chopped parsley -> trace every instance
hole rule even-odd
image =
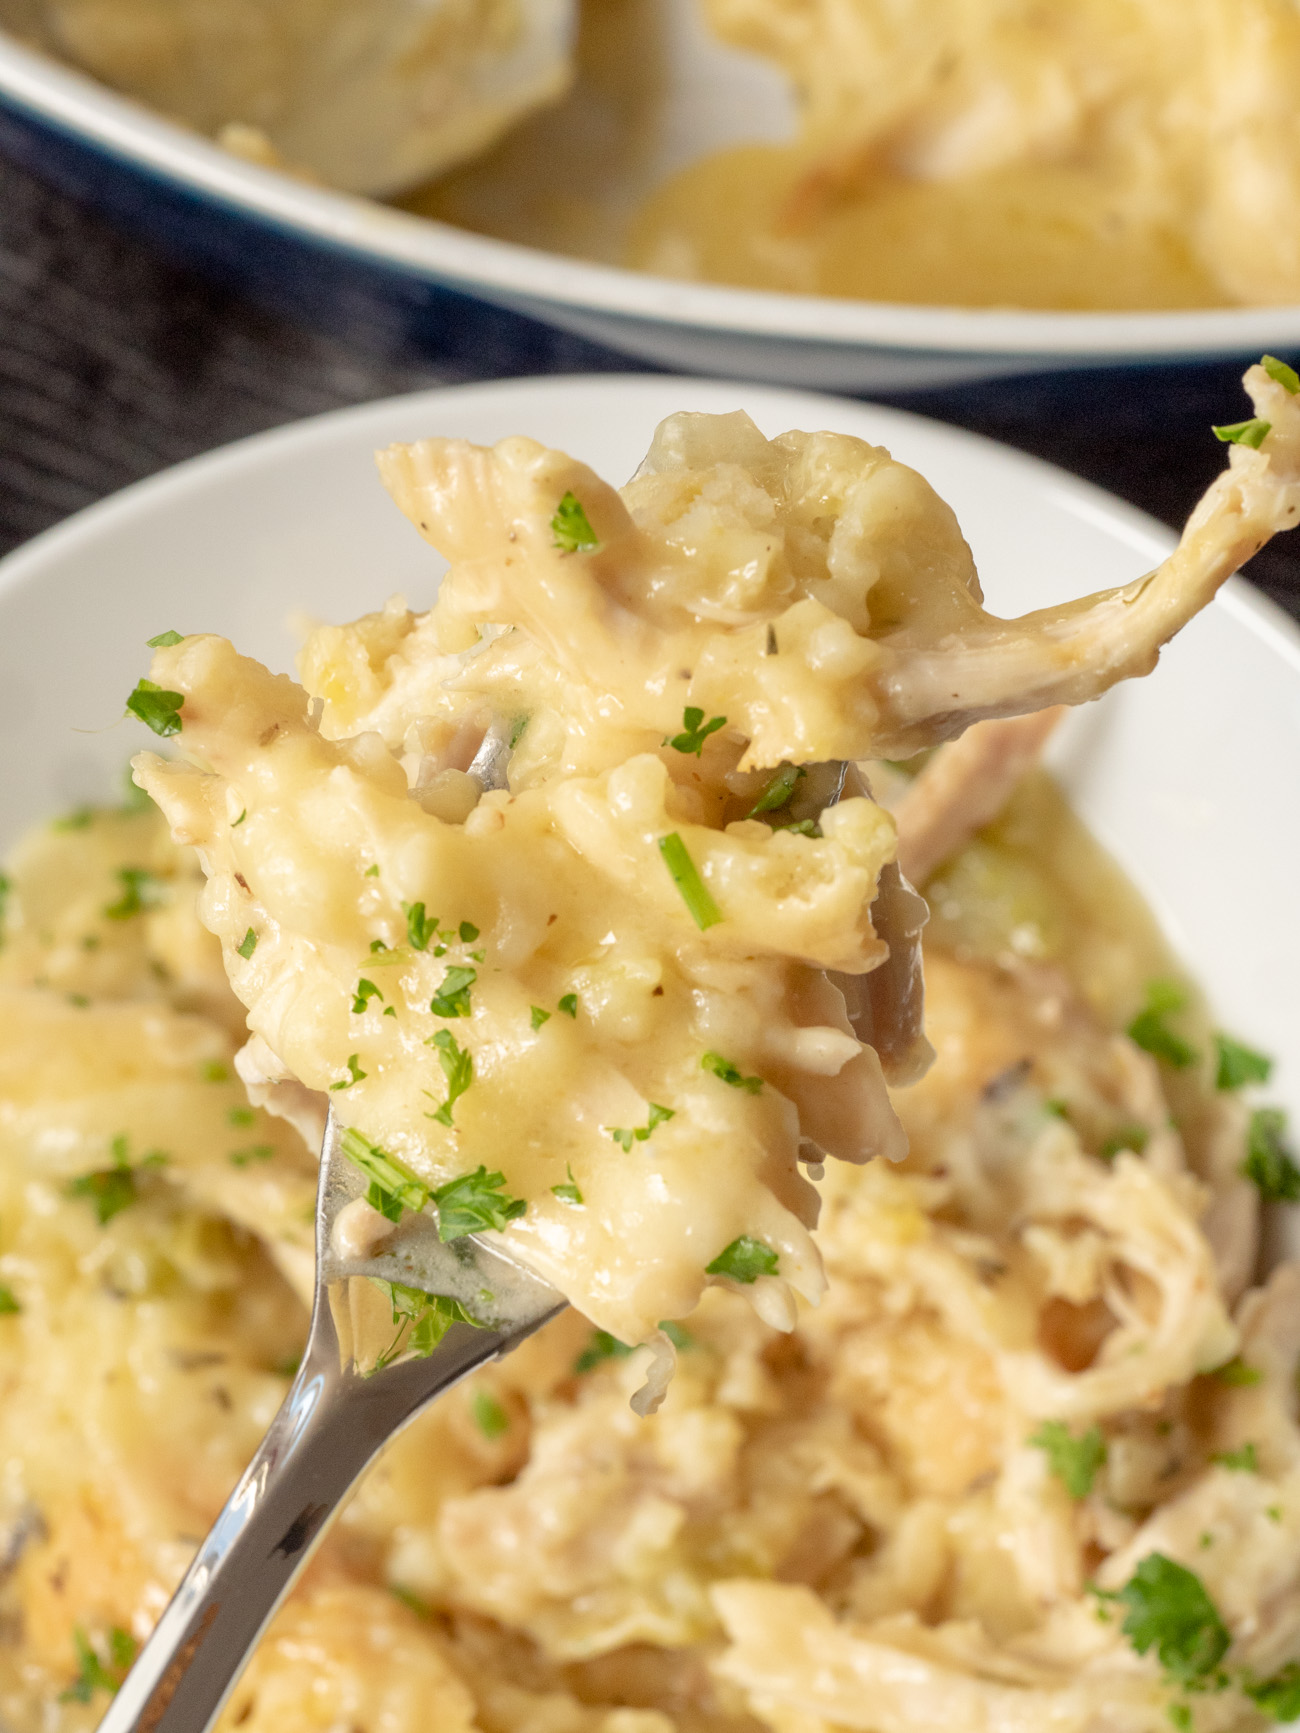
[[[576,993],[569,993],[560,998],[557,1005],[557,1009],[576,1021],[578,1011],[578,997]]]
[[[530,1007],[530,1019],[532,1031],[537,1031],[551,1018],[551,1013],[535,1005]]]
[[[1107,1162],[1111,1161],[1123,1150],[1139,1155],[1145,1150],[1150,1134],[1147,1128],[1141,1125],[1134,1124],[1122,1126],[1101,1144],[1098,1151],[1099,1157]]]
[[[606,1331],[598,1329],[593,1332],[587,1345],[574,1360],[573,1371],[579,1375],[587,1373],[608,1359],[625,1358],[634,1350]]]
[[[1210,1457],[1211,1462],[1231,1471],[1251,1473],[1258,1473],[1259,1469],[1256,1444],[1248,1442],[1236,1450],[1215,1453]]]
[[[706,1268],[707,1274],[727,1277],[743,1284],[751,1284],[761,1276],[775,1275],[779,1264],[778,1254],[766,1243],[747,1235],[742,1235],[730,1243]]]
[[[783,764],[768,783],[757,801],[746,816],[752,820],[764,813],[776,811],[786,806],[792,797],[799,780],[806,776],[806,771],[803,767],[790,764]]]
[[[1267,1083],[1273,1068],[1272,1059],[1222,1033],[1216,1033],[1214,1037],[1217,1061],[1215,1086],[1218,1091],[1233,1091],[1252,1083]]]
[[[1187,1704],[1175,1702],[1167,1705],[1166,1710],[1167,1718],[1179,1733],[1190,1733],[1193,1726],[1193,1718],[1191,1709]]]
[[[269,1160],[275,1155],[274,1147],[269,1144],[257,1144],[239,1150],[231,1151],[228,1157],[230,1164],[239,1169],[252,1164]]]
[[[499,1171],[490,1172],[481,1164],[476,1171],[453,1180],[432,1193],[439,1214],[439,1237],[444,1242],[450,1242],[470,1234],[487,1230],[502,1231],[509,1223],[525,1214],[527,1207],[525,1200],[498,1195],[505,1184],[505,1175]]]
[[[704,722],[704,710],[696,707],[686,707],[683,712],[683,731],[670,739],[668,743],[672,748],[681,753],[701,757],[704,743],[708,736],[725,726],[727,720],[726,716],[715,716]]]
[[[328,1086],[331,1091],[337,1091],[349,1088],[369,1075],[360,1068],[358,1053],[351,1053],[346,1062],[349,1075],[345,1078],[336,1081]]]
[[[410,904],[402,904],[407,922],[408,941],[415,950],[423,951],[427,949],[430,941],[436,934],[438,925],[438,917],[426,917],[426,907],[423,901]]]
[[[684,1350],[694,1345],[694,1340],[689,1333],[681,1325],[671,1320],[661,1320],[658,1327],[668,1338],[678,1350]]]
[[[88,1704],[100,1689],[113,1696],[118,1691],[136,1656],[137,1644],[128,1632],[114,1625],[107,1636],[108,1659],[105,1663],[79,1626],[74,1629],[73,1637],[79,1668],[77,1679],[60,1694],[59,1701]]]
[[[1300,1172],[1285,1145],[1286,1115],[1279,1109],[1265,1108],[1255,1110],[1250,1117],[1247,1141],[1247,1154],[1238,1172],[1255,1184],[1265,1202],[1300,1202]]]
[[[460,1047],[448,1030],[438,1030],[428,1042],[438,1050],[440,1063],[446,1079],[448,1092],[445,1102],[433,1113],[426,1116],[448,1127],[453,1126],[452,1111],[456,1101],[469,1089],[473,1081],[473,1060],[470,1052]]]
[[[473,968],[460,965],[449,966],[439,989],[430,1000],[430,1010],[436,1016],[451,1019],[471,1016],[470,990],[477,979],[477,971]]]
[[[1154,1648],[1167,1676],[1183,1686],[1197,1686],[1213,1675],[1229,1646],[1230,1635],[1199,1578],[1188,1569],[1156,1551],[1142,1560],[1126,1585],[1113,1597],[1127,1608],[1122,1629],[1140,1655]]]
[[[169,1158],[161,1151],[148,1152],[134,1167],[129,1161],[128,1140],[124,1134],[113,1138],[110,1148],[114,1160],[111,1167],[90,1172],[70,1180],[66,1189],[69,1196],[86,1198],[94,1209],[99,1225],[104,1226],[118,1214],[138,1201],[138,1176],[142,1171],[164,1165]]]
[[[1196,1050],[1167,1026],[1166,1017],[1184,1009],[1187,1003],[1187,993],[1177,982],[1157,980],[1149,983],[1146,990],[1146,1004],[1128,1027],[1127,1033],[1137,1046],[1175,1069],[1187,1069],[1197,1058]]]
[[[674,1117],[676,1111],[654,1103],[650,1103],[648,1121],[644,1127],[636,1128],[619,1128],[607,1126],[603,1128],[626,1152],[631,1150],[633,1141],[644,1142],[648,1140],[658,1125]]]
[[[113,921],[123,921],[160,905],[164,899],[162,884],[157,874],[148,869],[133,867],[116,868],[116,876],[122,888],[120,898],[103,908],[104,917]]]
[[[380,877],[380,868],[378,863],[372,863],[366,870],[363,876],[370,877]]]
[[[218,1060],[208,1060],[201,1063],[200,1071],[203,1080],[210,1083],[224,1083],[229,1081],[230,1075],[228,1067],[222,1062]]]
[[[343,1155],[354,1163],[370,1181],[367,1202],[390,1220],[400,1221],[403,1210],[420,1213],[429,1200],[431,1190],[396,1158],[371,1142],[353,1128],[346,1128],[339,1143]]]
[[[153,648],[170,647],[183,641],[183,635],[173,630],[167,630],[153,637],[146,641],[147,647]]]
[[[1300,1662],[1291,1662],[1268,1680],[1242,1680],[1242,1691],[1272,1720],[1286,1725],[1300,1717]]]
[[[1266,354],[1261,359],[1261,365],[1269,377],[1284,388],[1289,393],[1293,395],[1300,393],[1300,376],[1295,369],[1275,356]]]
[[[231,822],[231,828],[236,828],[243,824],[247,817],[247,808],[244,808],[236,819]]]
[[[237,953],[246,960],[250,960],[256,948],[258,940],[256,932],[249,926],[244,937],[236,948]]]
[[[363,1014],[371,998],[377,998],[383,1002],[385,996],[380,988],[371,979],[359,977],[351,1008],[353,1016]]]
[[[1070,1497],[1078,1502],[1090,1493],[1097,1472],[1107,1461],[1107,1444],[1100,1430],[1096,1425],[1079,1435],[1074,1435],[1062,1420],[1048,1420],[1029,1438],[1029,1443],[1043,1450],[1047,1457],[1050,1471],[1064,1486]]]
[[[1236,1356],[1214,1370],[1212,1375],[1220,1382],[1230,1387],[1252,1387],[1262,1381],[1263,1373],[1242,1360],[1240,1356]]]
[[[758,1076],[745,1077],[737,1066],[716,1052],[708,1051],[701,1057],[701,1068],[718,1077],[722,1082],[751,1094],[761,1093],[764,1081]]]
[[[566,491],[550,523],[554,546],[567,553],[591,551],[599,547],[600,543],[582,505],[571,491]]]
[[[18,1315],[22,1312],[22,1307],[12,1289],[6,1285],[0,1282],[0,1316]]]
[[[371,1370],[371,1375],[392,1364],[403,1350],[417,1357],[426,1358],[432,1354],[453,1324],[459,1322],[478,1328],[484,1327],[466,1309],[461,1302],[450,1297],[430,1294],[418,1288],[371,1278],[377,1287],[388,1296],[397,1333],[389,1347],[377,1360]]]
[[[227,1114],[227,1122],[233,1126],[246,1128],[253,1126],[256,1122],[256,1112],[252,1107],[244,1106],[237,1106],[230,1109]]]
[[[723,919],[723,915],[704,883],[680,835],[674,832],[659,839],[658,845],[665,864],[693,920],[702,932]]]
[[[471,943],[480,936],[480,929],[469,921],[460,921],[458,931],[460,940],[465,943]]]
[[[813,838],[821,838],[823,833],[818,821],[811,819],[807,819],[776,827],[780,831]]]
[[[142,678],[128,697],[125,708],[161,737],[167,738],[182,733],[181,710],[185,701],[182,693],[165,689],[147,679]]]
[[[1235,444],[1258,450],[1270,432],[1272,425],[1269,421],[1256,417],[1235,424],[1217,425],[1212,427],[1212,431],[1219,442]]]
[[[530,719],[530,715],[526,713],[514,719],[512,723],[508,743],[509,748],[512,752],[517,746],[528,726]]]
[[[51,822],[51,829],[57,832],[71,832],[89,828],[95,816],[93,807],[84,805],[74,809],[65,815]]]
[[[479,1390],[474,1393],[472,1400],[472,1411],[475,1422],[483,1436],[490,1441],[501,1437],[510,1428],[509,1416],[500,1401],[488,1391]]]
[[[584,1201],[583,1195],[573,1176],[571,1165],[566,1163],[567,1182],[550,1188],[554,1196],[561,1201],[572,1205],[579,1206],[583,1205]]]

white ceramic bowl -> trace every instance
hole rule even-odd
[[[503,307],[658,364],[845,391],[891,391],[1000,374],[1197,357],[1250,356],[1300,346],[1300,307],[1160,313],[1050,313],[912,306],[837,300],[680,282],[514,246],[306,184],[249,164],[0,34],[0,147],[54,180],[152,232],[178,251],[201,258],[261,293],[327,318],[361,293],[381,303],[415,347],[432,324],[468,315],[474,302]],[[661,148],[665,168],[735,136],[765,131],[754,115],[754,73],[719,51],[703,76],[687,58],[700,52],[688,31],[671,35],[677,95]]]

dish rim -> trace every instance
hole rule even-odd
[[[842,347],[998,356],[1052,356],[1068,362],[1225,355],[1300,342],[1300,305],[1159,312],[1059,312],[951,307],[847,300],[682,281],[556,254],[477,234],[344,193],[310,185],[248,162],[0,31],[0,102],[157,180],[166,181],[222,209],[415,279],[430,280],[513,307],[548,306],[620,320],[806,344],[814,348]]]

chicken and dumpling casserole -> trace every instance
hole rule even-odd
[[[1293,1267],[1254,1287],[1260,1200],[1300,1194],[1259,1053],[1219,1036],[1133,895],[1030,763],[1051,721],[1037,713],[1151,668],[1160,646],[1259,542],[1300,515],[1300,380],[1271,360],[1247,376],[1258,415],[1230,430],[1232,459],[1165,566],[1126,589],[1008,623],[989,616],[953,515],[920,478],[875,448],[830,434],[765,439],[742,417],[673,417],[621,493],[565,457],[518,439],[488,451],[437,440],[383,455],[397,501],[451,565],[427,614],[401,605],[310,637],[295,684],[211,638],[166,633],[130,705],[178,754],[135,761],[153,807],[75,815],[25,841],[9,868],[0,989],[0,1720],[16,1731],[91,1727],[280,1400],[306,1325],[315,1148],[326,1105],[342,1119],[371,1191],[346,1231],[376,1244],[406,1208],[435,1210],[445,1236],[480,1230],[561,1288],[574,1308],[423,1416],[370,1473],[238,1685],[225,1727],[604,1733],[1019,1726],[1248,1729],[1300,1698],[1300,1465]]]

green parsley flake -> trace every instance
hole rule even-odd
[[[363,1014],[369,1002],[373,997],[383,1001],[385,996],[380,988],[371,980],[367,978],[359,978],[351,1009],[353,1015]]]
[[[1215,1369],[1212,1375],[1220,1382],[1229,1387],[1251,1387],[1261,1382],[1263,1378],[1263,1373],[1237,1356]]]
[[[228,1123],[235,1127],[247,1128],[253,1126],[256,1122],[256,1111],[250,1106],[236,1106],[228,1110],[227,1117]]]
[[[701,1068],[713,1074],[726,1084],[755,1095],[761,1092],[764,1080],[757,1076],[745,1077],[737,1066],[716,1052],[708,1051],[701,1057]]]
[[[460,921],[458,930],[460,940],[465,943],[471,943],[480,936],[480,929],[469,921]]]
[[[576,1206],[582,1206],[584,1202],[583,1195],[573,1176],[571,1165],[566,1163],[567,1182],[550,1188],[554,1196],[561,1201]]]
[[[173,630],[167,630],[153,637],[146,641],[147,647],[153,648],[170,647],[183,641],[183,635]]]
[[[1291,1662],[1266,1681],[1242,1680],[1242,1691],[1272,1720],[1285,1725],[1300,1717],[1300,1662]]]
[[[426,907],[423,901],[402,905],[407,921],[408,941],[413,948],[420,951],[427,950],[430,940],[436,935],[438,924],[438,917],[426,917]]]
[[[52,821],[51,829],[59,833],[77,831],[89,828],[94,818],[94,811],[89,805],[76,808],[59,819]]]
[[[243,824],[247,817],[247,808],[244,808],[236,819],[231,822],[231,828],[236,828]]]
[[[142,678],[126,700],[126,709],[144,723],[158,736],[166,738],[182,733],[181,710],[185,700],[183,694],[162,688],[150,680]]]
[[[726,1277],[743,1284],[751,1284],[761,1276],[775,1275],[779,1264],[778,1254],[766,1243],[747,1235],[742,1235],[729,1244],[706,1268],[706,1274]]]
[[[348,1056],[347,1062],[348,1076],[329,1085],[330,1091],[337,1091],[349,1088],[358,1082],[365,1079],[369,1075],[359,1066],[359,1054],[355,1053]]]
[[[593,1333],[587,1345],[575,1359],[573,1369],[576,1374],[585,1374],[607,1360],[627,1357],[633,1352],[633,1348],[623,1343],[606,1331],[597,1329]]]
[[[1253,1111],[1249,1122],[1246,1157],[1238,1171],[1255,1184],[1265,1202],[1300,1202],[1300,1172],[1285,1145],[1286,1115],[1279,1109],[1264,1108]]]
[[[530,1019],[532,1031],[537,1031],[551,1018],[551,1013],[537,1006],[530,1006]]]
[[[599,548],[600,543],[582,505],[571,491],[566,491],[550,524],[554,546],[567,553],[586,552]]]
[[[450,1242],[470,1234],[487,1230],[502,1231],[509,1223],[525,1214],[527,1205],[524,1199],[496,1195],[506,1183],[504,1173],[490,1172],[481,1164],[475,1172],[457,1178],[431,1193],[438,1208],[440,1240]]]
[[[79,1626],[74,1629],[74,1642],[79,1668],[77,1678],[60,1696],[59,1701],[87,1704],[92,1700],[96,1692],[102,1690],[113,1696],[118,1691],[136,1656],[137,1644],[128,1632],[114,1625],[108,1635],[108,1661],[103,1661]]]
[[[578,1012],[578,997],[576,993],[569,993],[560,998],[557,1005],[557,1009],[571,1018],[576,1020]]]
[[[244,937],[236,948],[238,954],[246,960],[250,960],[256,948],[258,940],[257,935],[252,927],[248,928]]]
[[[1295,395],[1300,392],[1300,376],[1295,369],[1275,356],[1266,354],[1261,359],[1261,365],[1269,377],[1284,388],[1288,393]]]
[[[200,1072],[203,1080],[210,1083],[224,1083],[230,1081],[230,1073],[228,1068],[223,1062],[216,1060],[208,1060],[201,1063]]]
[[[165,900],[162,882],[155,873],[148,869],[133,867],[116,868],[116,876],[122,888],[118,901],[106,906],[103,911],[105,918],[115,921],[123,921],[157,907]]]
[[[1256,417],[1234,424],[1212,426],[1212,432],[1220,442],[1240,445],[1252,449],[1258,449],[1271,431],[1272,424],[1266,420]]]
[[[658,1327],[668,1338],[679,1351],[687,1349],[694,1345],[694,1339],[681,1325],[671,1320],[661,1320]]]
[[[451,1019],[471,1016],[470,990],[477,979],[477,970],[466,966],[454,965],[449,966],[439,989],[430,1001],[430,1010],[435,1016]]]
[[[1193,1719],[1190,1707],[1182,1703],[1169,1703],[1166,1709],[1167,1717],[1172,1725],[1181,1733],[1189,1733],[1193,1726]]]
[[[764,789],[758,800],[747,814],[747,818],[754,819],[765,813],[779,810],[787,805],[792,797],[798,782],[807,775],[805,768],[786,763],[780,767]]]
[[[1219,1091],[1233,1091],[1252,1083],[1267,1083],[1273,1068],[1272,1059],[1222,1033],[1216,1033],[1214,1038],[1217,1060],[1215,1087]]]
[[[435,1112],[426,1116],[448,1127],[453,1126],[452,1111],[455,1103],[471,1086],[474,1076],[472,1055],[468,1050],[461,1048],[448,1030],[437,1030],[428,1043],[438,1049],[440,1063],[446,1079],[448,1091],[446,1100]]]
[[[341,1153],[358,1167],[371,1183],[367,1201],[391,1220],[400,1220],[403,1209],[419,1214],[430,1199],[430,1190],[402,1163],[353,1128],[346,1128],[340,1141]]]
[[[1127,1033],[1137,1046],[1176,1069],[1186,1069],[1194,1063],[1197,1057],[1196,1051],[1166,1025],[1166,1017],[1185,1009],[1188,995],[1177,982],[1156,979],[1147,985],[1145,1006],[1129,1026]]]
[[[776,827],[778,831],[819,839],[824,835],[819,824],[816,820],[807,819]]]
[[[430,1294],[420,1289],[371,1277],[377,1287],[389,1297],[393,1322],[397,1327],[397,1333],[389,1347],[377,1360],[371,1370],[371,1375],[391,1365],[403,1352],[419,1358],[427,1358],[433,1353],[454,1323],[465,1323],[477,1328],[484,1327],[466,1309],[462,1303],[450,1297]]]
[[[1139,1156],[1145,1149],[1150,1135],[1147,1127],[1134,1124],[1122,1126],[1101,1144],[1098,1151],[1099,1157],[1107,1162],[1111,1161],[1122,1151],[1127,1151]]]
[[[22,1307],[12,1289],[7,1285],[0,1283],[0,1316],[9,1316],[21,1314]]]
[[[474,1392],[472,1400],[472,1411],[475,1422],[483,1436],[490,1441],[501,1437],[508,1431],[510,1424],[509,1416],[499,1400],[488,1391],[480,1390]]]
[[[1047,1457],[1050,1471],[1064,1486],[1070,1497],[1077,1501],[1086,1497],[1091,1490],[1097,1471],[1106,1463],[1108,1446],[1099,1428],[1094,1426],[1077,1437],[1061,1420],[1048,1420],[1029,1438],[1029,1443],[1043,1450]]]
[[[1258,1473],[1259,1469],[1256,1444],[1248,1442],[1238,1449],[1214,1454],[1209,1458],[1211,1462],[1233,1472]]]
[[[1143,1559],[1130,1579],[1114,1598],[1127,1608],[1122,1629],[1140,1655],[1154,1648],[1162,1666],[1173,1682],[1194,1687],[1214,1673],[1232,1641],[1217,1609],[1196,1574],[1158,1552]]]
[[[648,1121],[644,1127],[623,1129],[608,1126],[603,1128],[626,1152],[631,1150],[633,1141],[644,1142],[648,1140],[658,1125],[674,1117],[676,1111],[650,1102]]]
[[[228,1157],[230,1164],[237,1168],[242,1168],[252,1164],[269,1160],[275,1155],[274,1147],[269,1144],[257,1144],[239,1150],[231,1151]]]
[[[659,839],[658,845],[665,864],[694,921],[702,932],[723,919],[723,915],[704,883],[679,833],[670,833]]]
[[[113,1159],[113,1167],[93,1171],[75,1178],[66,1186],[67,1196],[87,1198],[94,1209],[99,1225],[105,1226],[118,1214],[138,1201],[138,1175],[145,1170],[162,1166],[168,1161],[167,1155],[160,1151],[152,1151],[143,1156],[138,1164],[131,1165],[128,1155],[128,1141],[125,1135],[119,1135],[112,1140],[110,1148]]]
[[[363,876],[370,877],[380,877],[380,868],[378,863],[373,863],[366,870]]]
[[[723,716],[714,716],[705,724],[703,710],[696,707],[686,707],[683,712],[683,731],[669,740],[668,744],[680,753],[702,757],[703,745],[708,736],[725,726],[727,718]]]
[[[6,874],[0,871],[0,944],[3,944],[3,929],[6,913],[8,899],[13,887],[12,882]]]
[[[528,726],[530,719],[530,715],[526,713],[515,718],[512,723],[508,743],[509,748],[512,752],[517,746]]]

